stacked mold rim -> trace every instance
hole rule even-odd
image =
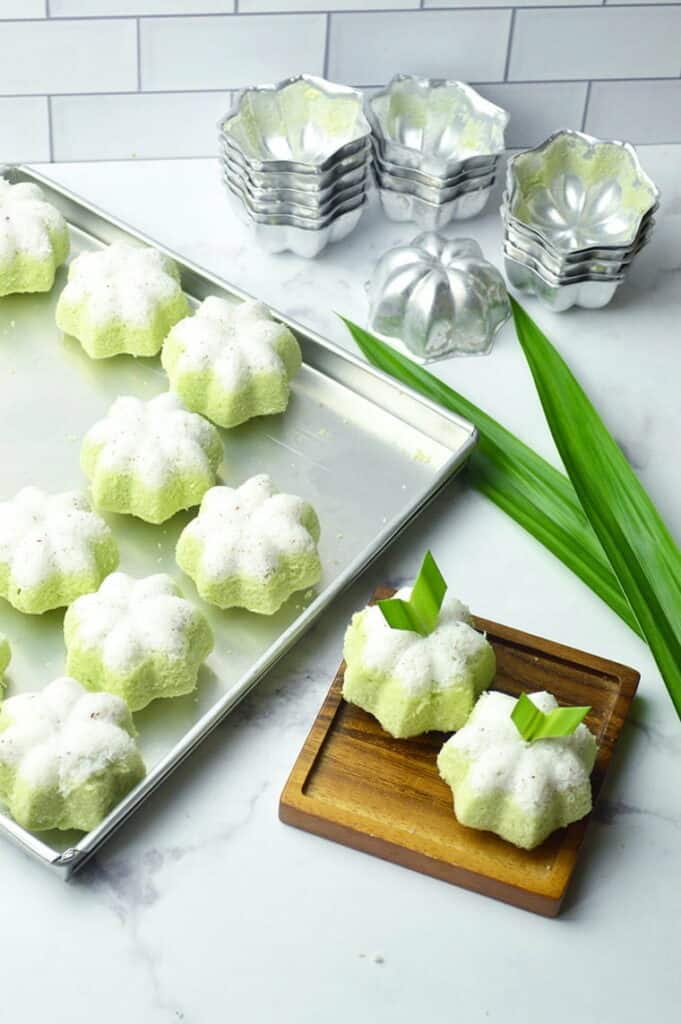
[[[504,133],[510,116],[506,111],[486,100],[467,84],[457,81],[399,74],[382,90],[367,100],[367,115],[372,127],[373,170],[383,210],[391,220],[414,221],[427,230],[437,230],[453,220],[467,219],[480,213],[486,204],[495,180],[497,164],[505,148]]]
[[[331,242],[341,240],[355,228],[364,210],[371,157],[370,126],[363,112],[363,97],[358,91],[311,75],[297,75],[271,85],[259,85],[241,91],[232,110],[218,124],[223,183],[235,212],[251,228],[258,243],[271,252],[292,251],[307,257],[315,257]]]
[[[506,272],[510,283],[522,291],[532,294],[553,311],[562,311],[576,305],[592,309],[606,306],[627,274],[635,256],[649,242],[659,204],[659,191],[643,170],[633,145],[615,140],[602,140],[575,130],[558,130],[538,146],[510,157],[501,211],[504,227],[504,252]]]

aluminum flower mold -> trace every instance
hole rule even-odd
[[[414,353],[426,359],[436,358],[451,353],[479,353],[488,351],[498,330],[511,314],[505,284],[499,271],[485,260],[478,243],[471,239],[450,239],[429,231],[418,236],[410,243],[390,250],[377,263],[370,286],[370,325],[379,335],[400,340]]]
[[[396,164],[442,179],[449,178],[460,171],[471,171],[477,166],[489,166],[504,149],[504,131],[509,119],[509,113],[485,99],[469,86],[459,81],[429,78],[400,74],[395,76],[386,88],[376,93],[368,100],[367,109],[375,133],[374,140],[382,157]]]
[[[180,510],[199,504],[204,494],[215,482],[217,469],[222,459],[223,447],[218,431],[206,419],[185,409],[176,395],[166,392],[147,402],[131,396],[122,396],[115,400],[104,419],[93,426],[84,438],[81,454],[81,464],[92,485],[92,493],[96,505],[103,510],[130,514],[152,523],[164,522]]]
[[[29,830],[68,829],[90,830],[95,827],[119,801],[145,775],[145,767],[133,737],[135,733],[129,709],[123,700],[110,694],[86,692],[73,678],[63,677],[53,681],[41,691],[20,694],[6,700],[0,710],[0,796],[17,822]]]
[[[558,248],[568,250],[578,250],[602,244],[608,245],[626,241],[630,232],[631,214],[622,207],[622,188],[617,181],[602,181],[589,185],[581,178],[573,174],[565,174],[555,178],[549,185],[537,187],[528,197],[526,206],[534,227]]]
[[[177,584],[167,574],[156,574],[139,580],[121,572],[114,572],[105,579],[97,592],[80,597],[68,609],[63,623],[67,652],[67,671],[91,690],[107,691],[124,698],[132,711],[137,711],[158,697],[175,697],[195,690],[199,667],[214,645],[211,630],[203,613],[183,598]]]
[[[117,567],[118,551],[112,534],[104,520],[92,511],[86,496],[78,492],[67,492],[51,496],[35,487],[25,487],[12,500],[0,503],[0,594],[21,612],[36,614],[67,605],[80,595],[96,589],[107,574]]]
[[[297,496],[279,493],[268,475],[253,476],[237,489],[223,486],[213,488],[205,495],[198,516],[182,531],[177,546],[177,563],[194,580],[201,597],[222,608],[239,607],[263,614],[273,614],[292,593],[316,584],[322,572],[317,547],[320,531],[318,519],[312,507]]]
[[[362,94],[355,90],[304,73],[273,84],[244,89],[238,96],[234,108],[220,123],[221,135],[226,144],[237,149],[248,166],[256,170],[314,173],[325,170],[333,161],[367,146],[371,129],[364,115]]]
[[[68,228],[60,212],[46,200],[43,192],[36,184],[21,182],[13,185],[0,177],[0,297],[14,293],[48,292],[53,286],[56,270],[67,258],[70,246]]]
[[[508,211],[520,224],[560,252],[574,252],[591,248],[627,247],[633,244],[643,223],[655,209],[659,196],[658,190],[642,169],[635,150],[627,143],[600,140],[576,131],[565,130],[555,133],[539,146],[510,158],[507,170]]]

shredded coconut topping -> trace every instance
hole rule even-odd
[[[37,185],[30,183],[11,184],[0,177],[0,264],[11,260],[19,253],[27,253],[39,260],[48,258],[52,252],[52,245],[49,232],[67,229],[65,222],[59,211],[45,199],[43,192]]]
[[[278,493],[268,474],[253,476],[236,490],[225,486],[214,487],[205,493],[198,516],[185,528],[183,536],[197,541],[201,549],[201,569],[208,577],[218,580],[239,576],[265,581],[275,573],[283,556],[293,556],[316,550],[315,540],[303,523],[310,506],[297,496]]]
[[[92,511],[85,495],[78,492],[67,492],[50,496],[34,486],[24,487],[12,500],[0,503],[0,565],[5,565],[17,586],[24,588],[36,587],[58,574],[68,576],[95,570],[94,546],[111,535],[105,521]]]
[[[137,478],[149,488],[160,487],[171,477],[187,473],[212,473],[208,452],[220,440],[216,428],[201,416],[187,411],[174,393],[166,392],[147,402],[134,397],[123,396],[116,399],[104,419],[94,425],[85,437],[84,444],[98,449],[97,469],[125,473]]]
[[[68,280],[59,301],[69,306],[78,306],[86,302],[89,315],[94,322],[100,324],[118,320],[137,325],[145,325],[151,320],[158,304],[169,300],[181,291],[172,261],[155,249],[137,246],[124,242],[114,242],[105,249],[80,253],[70,264]]]
[[[364,635],[363,662],[368,668],[397,679],[411,695],[431,690],[443,690],[459,684],[467,670],[469,663],[477,659],[482,648],[488,644],[486,638],[472,627],[469,609],[453,596],[447,594],[443,602],[437,626],[427,637],[410,631],[394,629],[389,626],[378,606],[370,606],[362,612],[362,627]],[[407,601],[411,594],[411,586],[400,590],[396,596]]]
[[[595,738],[583,723],[569,736],[526,742],[519,733],[510,716],[516,701],[514,697],[492,690],[480,697],[466,725],[448,741],[446,745],[461,752],[471,763],[467,778],[468,785],[480,792],[506,790],[512,799],[524,809],[535,811],[546,806],[555,791],[565,791],[587,782],[594,764],[597,747]],[[530,698],[545,714],[558,707],[558,702],[549,692],[530,694]]]
[[[11,723],[0,734],[0,764],[10,767],[29,785],[42,788],[56,786],[64,796],[92,775],[125,758],[134,752],[136,745],[124,726],[130,726],[130,715],[126,704],[121,698],[107,693],[91,693],[84,690],[78,682],[68,676],[54,680],[40,692],[20,694],[5,701],[2,708],[3,717]]]
[[[104,664],[114,670],[125,672],[132,670],[155,654],[161,654],[170,659],[179,659],[185,655],[189,642],[188,631],[200,613],[182,597],[179,589],[171,577],[165,574],[158,574],[142,579],[136,579],[122,572],[114,572],[105,579],[97,592],[80,597],[71,606],[67,615],[74,618],[77,625],[77,642],[85,649],[98,648]]]
[[[273,320],[267,308],[261,302],[251,301],[235,304],[216,297],[207,297],[193,316],[185,318],[173,327],[170,335],[181,350],[176,369],[180,372],[213,372],[222,387],[227,392],[240,390],[252,375],[267,373],[286,375],[286,368],[277,351],[277,345],[289,332],[286,326]]]

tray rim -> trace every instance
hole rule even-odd
[[[451,452],[418,499],[388,521],[369,546],[362,550],[274,642],[229,691],[222,696],[150,770],[142,781],[112,810],[100,824],[64,851],[57,851],[36,834],[24,829],[6,814],[0,812],[0,831],[26,852],[46,865],[57,869],[65,880],[71,877],[201,743],[305,633],[325,609],[368,568],[446,486],[466,462],[477,442],[478,432],[472,424],[413,391],[339,346],[268,305],[275,317],[290,328],[299,340],[305,364],[367,399]],[[68,224],[104,243],[117,238],[132,238],[173,258],[181,272],[183,289],[197,299],[218,291],[240,301],[252,299],[252,295],[165,246],[26,164],[5,165],[1,171],[10,182],[31,182],[39,185],[64,210]],[[86,224],[72,222],[73,212],[80,215]]]
[[[280,795],[279,818],[283,823],[359,851],[532,912],[549,917],[557,917],[569,886],[592,812],[565,829],[565,841],[557,851],[556,862],[572,854],[574,859],[558,898],[535,890],[522,890],[508,881],[473,871],[469,867],[453,864],[390,839],[378,830],[370,831],[350,822],[351,815],[337,814],[334,808],[324,813],[325,802],[305,793],[306,785],[334,729],[334,723],[345,702],[341,692],[345,664],[342,660],[296,758]],[[640,673],[631,667],[574,647],[475,615],[472,620],[475,627],[516,646],[523,639],[523,646],[542,653],[549,659],[575,662],[619,681],[618,692],[609,718],[604,720],[603,733],[607,732],[610,720],[617,711],[625,721],[640,680]],[[619,731],[609,747],[606,763],[594,792],[595,807],[620,735]],[[372,595],[371,602],[394,593],[394,588],[378,586]]]

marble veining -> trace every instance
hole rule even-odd
[[[660,1022],[675,1020],[679,999],[678,922],[681,917],[681,800],[678,783],[681,729],[649,652],[639,639],[543,548],[462,480],[444,494],[355,585],[104,848],[73,882],[65,886],[6,843],[0,844],[4,916],[13,929],[3,955],[3,1020],[63,1019],[80,1024],[119,1024],[123,1010],[128,1024],[215,1024],[227,1019],[252,1024],[375,1024],[410,1024],[423,1015],[426,985],[429,1024],[446,1024],[454,1013],[468,1024],[546,1024],[569,1024],[599,1020],[635,1024],[649,1016],[651,991]],[[426,547],[431,547],[451,587],[475,613],[633,665],[643,673],[638,698],[616,752],[565,915],[557,921],[542,919],[284,826],[276,819],[279,793],[338,665],[345,625],[379,581],[399,587],[411,580]],[[664,194],[655,239],[607,310],[551,315],[527,300],[527,306],[570,363],[626,451],[675,536],[681,537],[678,473],[681,283],[681,147],[643,147],[642,162]],[[374,201],[354,234],[313,262],[258,253],[225,206],[214,161],[63,164],[46,171],[80,194],[351,350],[353,345],[335,313],[366,323],[365,283],[379,254],[419,233],[415,226],[384,221]],[[553,461],[558,461],[524,359],[507,324],[489,357],[441,362],[437,373]],[[449,231],[476,238],[487,257],[501,267],[499,204],[491,201],[485,215]],[[580,982],[558,1001],[550,994],[576,976]],[[9,683],[25,670],[17,652]],[[526,987],[528,963],[532,972],[532,1000]]]

